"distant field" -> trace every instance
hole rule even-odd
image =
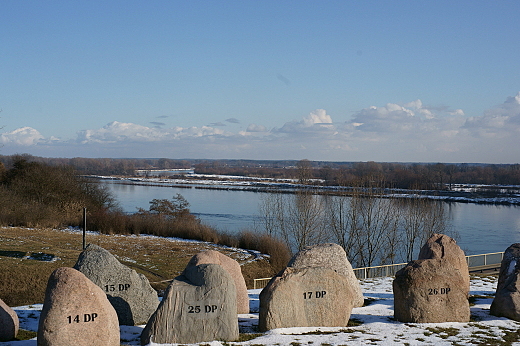
[[[0,232],[0,297],[8,306],[18,306],[43,302],[47,280],[54,269],[61,267],[73,267],[82,249],[82,233],[78,231],[43,229],[32,229],[12,227],[1,227]],[[101,246],[117,257],[122,263],[145,275],[159,292],[166,288],[169,280],[180,274],[192,256],[202,250],[215,249],[233,258],[243,265],[242,269],[247,285],[251,289],[254,278],[269,276],[274,273],[265,257],[252,261],[254,255],[242,250],[227,248],[208,243],[147,236],[102,235],[93,233],[87,233],[87,242]]]

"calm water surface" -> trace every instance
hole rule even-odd
[[[260,223],[260,214],[259,209],[262,193],[246,191],[234,191],[186,188],[154,186],[127,185],[115,183],[107,183],[116,198],[125,212],[135,212],[138,207],[148,209],[151,199],[170,199],[178,193],[184,196],[190,204],[190,210],[205,223],[218,229],[233,232],[245,229],[254,230]],[[520,242],[520,206],[501,206],[467,203],[448,203],[448,209],[452,218],[452,228],[459,233],[458,243],[467,255],[504,251],[512,243]]]

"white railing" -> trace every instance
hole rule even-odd
[[[405,267],[408,263],[398,263],[400,264],[395,264],[376,266],[370,267],[354,268],[354,273],[358,279],[365,279],[370,278],[381,277],[394,276],[396,272]]]
[[[364,279],[380,277],[394,276],[396,272],[405,267],[408,263],[401,263],[397,264],[393,264],[369,267],[355,268],[353,270],[358,279]],[[466,260],[470,271],[485,269],[485,267],[495,267],[499,268],[505,252],[496,252],[492,253],[466,256]],[[262,278],[258,279],[254,279],[254,289],[259,289],[265,287],[272,278]]]
[[[504,252],[494,252],[496,253],[491,253],[476,255],[466,256],[466,261],[467,259],[468,266],[471,270],[472,267],[479,267],[500,264],[503,258]]]

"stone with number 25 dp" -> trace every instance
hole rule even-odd
[[[235,341],[238,337],[238,325],[235,284],[229,273],[221,266],[217,264],[202,264],[195,266],[188,266],[181,276],[176,277],[168,287],[163,298],[156,311],[151,317],[141,335],[141,345],[147,345],[152,342],[162,344],[180,343],[189,344],[216,340],[225,341]]]
[[[40,316],[37,342],[37,346],[120,346],[120,333],[117,315],[102,289],[89,280],[84,274],[72,268],[57,268],[51,275],[47,286],[43,308]]]

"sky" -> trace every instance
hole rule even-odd
[[[520,46],[518,42],[520,1],[409,1],[304,1],[66,1],[0,0],[0,155],[23,153],[47,157],[139,157],[183,159],[304,159],[330,161],[441,162],[520,163]]]

